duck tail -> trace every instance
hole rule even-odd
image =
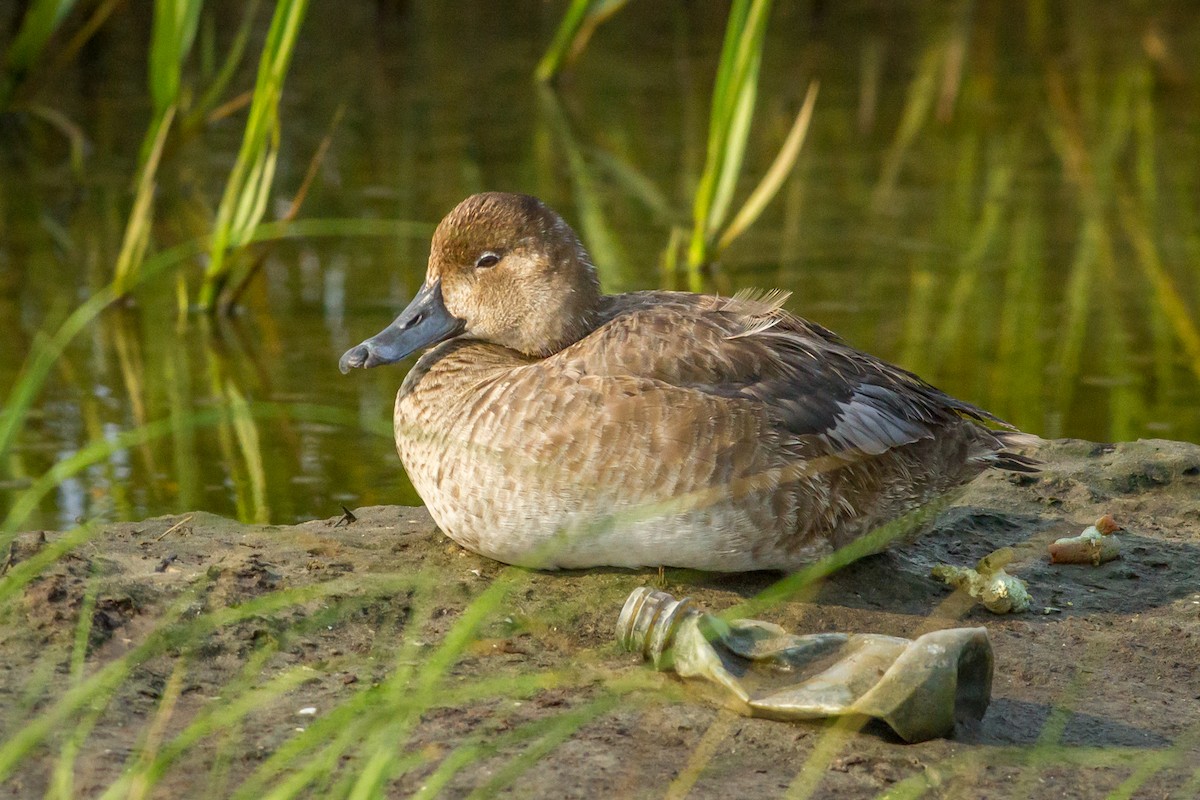
[[[1007,448],[1035,448],[1044,441],[1040,437],[1019,431],[993,431],[993,434],[1004,449],[997,450],[990,459],[994,467],[1008,471],[1028,474],[1040,472],[1043,462],[1033,457]]]
[[[1027,455],[1005,451],[998,451],[992,460],[992,466],[1005,471],[1030,474],[1040,472],[1044,463]]]

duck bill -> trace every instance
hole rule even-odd
[[[419,350],[454,337],[464,330],[465,323],[450,313],[443,304],[440,279],[423,286],[404,311],[384,330],[347,351],[339,360],[339,369],[344,374],[353,368],[370,368],[399,361]]]

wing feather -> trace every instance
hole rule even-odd
[[[985,411],[946,395],[913,374],[853,348],[826,329],[788,313],[783,308],[788,292],[741,292],[730,298],[659,292],[614,296],[601,326],[588,337],[557,355],[582,375],[633,375],[724,397],[751,400],[761,408],[782,441],[816,452],[839,454],[851,451],[874,456],[935,435],[940,428],[960,425],[964,418],[980,421],[1000,422]]]

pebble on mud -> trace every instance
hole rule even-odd
[[[1025,583],[1020,579],[1005,572],[1004,567],[1013,560],[1014,554],[1011,548],[1003,548],[981,559],[975,568],[938,565],[931,569],[932,576],[956,588],[962,589],[982,603],[987,610],[997,614],[1016,613],[1028,610],[1031,600]]]
[[[1119,540],[1114,534],[1122,529],[1111,516],[1106,514],[1086,529],[1079,536],[1061,538],[1049,545],[1051,563],[1060,564],[1091,564],[1095,566],[1118,558],[1120,554]]]

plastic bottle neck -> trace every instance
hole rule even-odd
[[[628,598],[619,617],[617,625],[617,636],[623,647],[629,652],[639,652],[658,669],[670,669],[670,659],[668,654],[679,626],[686,619],[701,613],[692,603],[690,597],[678,601],[670,594],[645,587],[638,587]]]

